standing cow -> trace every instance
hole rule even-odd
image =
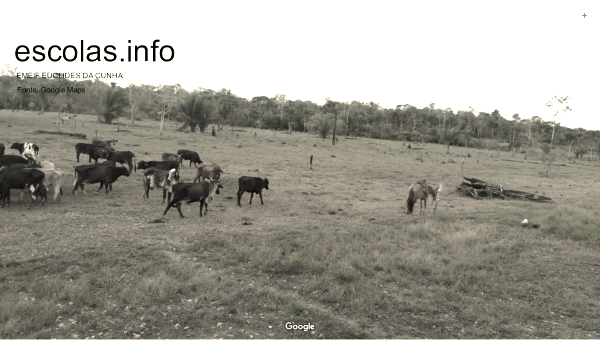
[[[187,150],[183,150],[183,149],[177,151],[177,155],[181,158],[181,166],[183,166],[182,161],[184,160],[188,160],[190,161],[190,168],[193,161],[195,168],[196,164],[200,164],[203,163],[200,158],[198,153],[193,151]]]
[[[22,191],[29,188],[31,199],[28,208],[29,209],[39,194],[42,199],[41,207],[44,205],[46,198],[45,174],[39,170],[30,168],[25,165],[0,166],[0,198],[2,198],[2,208],[7,200],[7,207],[10,207],[10,189],[18,189]]]
[[[75,168],[75,181],[73,187],[72,194],[74,194],[76,189],[81,186],[81,190],[87,195],[84,189],[84,184],[87,183],[91,184],[100,183],[100,187],[95,194],[97,195],[104,185],[107,196],[109,191],[109,185],[116,181],[122,174],[128,178],[130,174],[126,167],[117,167],[94,165],[80,165]]]
[[[176,177],[177,171],[176,169],[172,169],[168,171],[158,169],[154,167],[150,167],[145,170],[144,173],[143,183],[144,187],[144,193],[143,198],[148,201],[149,197],[149,190],[155,188],[163,188],[163,200],[162,204],[164,205],[167,192],[168,192],[168,202],[172,201],[171,200],[171,196],[173,191],[172,187],[177,183]]]
[[[30,158],[34,160],[36,164],[37,162],[38,164],[39,156],[39,148],[36,144],[32,143],[22,143],[14,142],[11,147],[11,149],[15,149],[18,150],[21,155],[26,159]]]
[[[251,205],[252,200],[254,193],[259,194],[261,200],[261,204],[264,205],[262,197],[262,190],[265,189],[269,190],[268,185],[269,183],[267,178],[263,179],[258,177],[253,177],[243,176],[238,179],[239,185],[239,189],[237,193],[238,202],[238,206],[241,206],[240,201],[242,196],[244,192],[251,192],[250,205]]]
[[[192,181],[195,183],[199,178],[201,183],[203,181],[206,179],[210,179],[214,181],[218,181],[221,179],[221,175],[224,173],[220,167],[216,165],[201,164],[197,169],[197,173],[196,178]]]
[[[133,168],[134,172],[136,172],[136,168],[134,163],[135,161],[135,155],[130,151],[108,151],[104,150],[101,155],[101,157],[108,160],[123,164],[127,164],[129,167],[129,174]]]
[[[163,215],[163,218],[169,209],[175,205],[182,219],[184,216],[181,211],[181,201],[187,201],[188,204],[194,202],[200,202],[200,217],[202,217],[202,207],[206,207],[205,216],[207,213],[208,202],[211,201],[215,194],[220,194],[219,189],[224,187],[217,181],[206,181],[199,183],[179,183],[173,186],[173,200],[170,201]]]

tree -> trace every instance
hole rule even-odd
[[[207,94],[203,94],[199,91],[193,91],[184,98],[180,104],[180,111],[179,118],[183,120],[184,124],[180,129],[180,130],[189,125],[191,131],[195,133],[195,128],[198,127],[202,133],[212,119],[212,115],[215,110],[215,106],[210,98]]]
[[[520,122],[521,121],[520,116],[519,114],[515,114],[512,116],[513,120],[513,134],[512,141],[515,141],[515,138],[517,134],[517,129]]]
[[[558,114],[567,112],[572,110],[567,104],[570,99],[568,96],[563,97],[559,97],[555,95],[551,100],[546,103],[547,108],[552,111],[553,128],[552,132],[552,136],[550,144],[552,145],[555,131],[556,121],[556,117]]]
[[[329,97],[325,100],[327,101],[324,106],[324,109],[326,113],[330,113],[334,115],[333,126],[333,136],[332,145],[335,145],[336,134],[337,120],[337,116],[338,112],[336,107],[337,103],[336,101],[332,101]]]
[[[135,114],[138,109],[145,98],[146,92],[143,84],[142,86],[138,86],[133,83],[129,82],[127,89],[126,87],[126,92],[129,103],[129,107],[131,114],[131,121],[132,127],[134,124]]]
[[[442,130],[438,133],[440,136],[441,140],[447,144],[447,154],[449,154],[449,149],[450,143],[454,141],[458,137],[461,132],[461,131],[456,128],[452,128],[450,129]]]
[[[123,90],[120,88],[111,87],[106,89],[103,94],[101,101],[101,111],[100,115],[105,118],[104,119],[106,123],[111,124],[113,120],[123,115],[125,108],[127,104],[127,97]]]
[[[311,118],[312,122],[312,129],[317,132],[321,138],[325,139],[330,131],[333,124],[333,116],[330,114],[318,113]]]

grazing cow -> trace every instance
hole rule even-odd
[[[182,161],[181,157],[175,154],[169,153],[163,153],[162,156],[162,161],[176,161],[179,163],[183,162]]]
[[[93,165],[94,166],[86,165],[82,165],[75,168],[75,181],[73,186],[72,195],[80,185],[82,191],[87,195],[84,189],[84,184],[89,183],[89,184],[100,183],[100,188],[95,192],[96,196],[103,186],[105,186],[106,195],[109,191],[109,185],[116,181],[122,174],[128,178],[130,174],[126,167],[117,167]]]
[[[179,162],[175,161],[149,161],[147,162],[142,160],[137,164],[137,168],[143,169],[147,169],[153,167],[157,168],[156,169],[168,171],[172,169],[176,169],[176,174],[175,176],[177,181],[179,181]]]
[[[62,118],[61,116],[62,123],[64,124],[66,124],[64,123],[69,124],[69,122],[71,118],[70,116],[63,116]]]
[[[38,162],[39,158],[39,148],[36,144],[32,143],[22,143],[14,142],[11,147],[11,149],[15,149],[19,151],[19,153],[24,157],[22,158],[27,158],[29,157],[35,160],[36,164]]]
[[[160,170],[154,167],[150,167],[145,170],[144,173],[143,183],[145,192],[143,196],[145,200],[149,200],[149,190],[156,188],[163,188],[163,200],[162,204],[164,205],[166,196],[168,191],[168,202],[172,201],[171,200],[172,188],[174,184],[177,184],[176,177],[177,169],[171,169],[170,171]]]
[[[2,199],[2,208],[7,200],[7,207],[10,207],[10,189],[18,189],[20,190],[29,189],[31,197],[31,200],[28,206],[28,210],[35,199],[36,201],[38,195],[43,198],[41,206],[44,205],[46,198],[46,189],[44,181],[45,176],[43,172],[37,169],[29,168],[25,165],[15,165],[7,167],[7,166],[0,167],[0,196]]]
[[[29,164],[29,163],[28,159],[21,157],[23,156],[13,155],[2,155],[4,156],[0,156],[0,167],[3,166],[7,166],[15,164]]]
[[[102,151],[102,158],[122,164],[122,165],[127,164],[129,167],[129,173],[133,167],[135,173],[136,171],[135,164],[133,164],[132,160],[135,161],[135,156],[132,152],[128,151]]]
[[[210,179],[214,181],[218,181],[221,179],[221,175],[224,173],[220,167],[216,165],[200,164],[200,165],[197,169],[197,173],[196,178],[192,181],[195,183],[199,178],[201,183],[203,181],[206,179]]]
[[[182,219],[184,217],[181,211],[181,202],[187,200],[187,204],[194,202],[200,202],[200,217],[202,217],[202,208],[204,205],[206,209],[205,216],[207,213],[207,204],[211,201],[215,194],[219,194],[219,188],[223,188],[218,181],[214,182],[213,181],[207,182],[206,181],[199,183],[178,183],[173,186],[173,198],[169,203],[163,215],[163,218],[169,209],[175,205]]]
[[[253,194],[255,193],[259,194],[261,200],[261,204],[263,204],[262,194],[262,190],[265,189],[269,190],[268,185],[269,183],[267,178],[263,179],[258,177],[253,177],[243,176],[239,178],[239,189],[237,193],[238,202],[238,206],[241,206],[240,201],[242,196],[244,192],[251,192],[250,205],[251,205]]]
[[[92,142],[93,145],[101,147],[110,147],[114,146],[116,142],[119,142],[116,140],[107,140],[105,141],[94,139]]]
[[[198,164],[199,164],[203,163],[200,158],[197,152],[192,151],[188,150],[179,150],[178,149],[177,154],[181,159],[181,166],[183,166],[182,161],[185,160],[189,160],[190,162],[190,168],[192,163],[193,161],[195,168],[197,163]]]
[[[102,158],[101,154],[103,150],[110,151],[114,151],[114,149],[110,147],[101,147],[91,144],[83,143],[79,143],[75,145],[76,149],[77,162],[79,162],[79,158],[80,154],[89,154],[89,163],[93,158],[97,163],[98,158]]]
[[[4,155],[5,147],[3,143],[0,143],[0,156],[3,156]]]

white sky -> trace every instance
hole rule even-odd
[[[337,101],[372,101],[386,108],[394,108],[398,104],[409,104],[422,108],[435,101],[438,108],[466,109],[470,106],[489,113],[497,108],[506,119],[518,112],[523,119],[536,115],[551,121],[551,116],[544,104],[555,95],[571,97],[571,112],[556,118],[564,126],[600,130],[599,90],[600,68],[600,1],[400,1],[185,1],[151,2],[103,1],[99,3],[45,1],[10,2],[2,5],[0,63],[18,67],[21,72],[53,72],[122,73],[125,81],[149,84],[180,84],[188,90],[199,87],[217,90],[225,87],[240,97],[287,95],[288,99],[310,100],[321,105],[327,96]],[[52,45],[80,45],[81,38],[88,45],[114,45],[119,59],[127,56],[127,45],[151,45],[154,39],[160,39],[159,45],[171,45],[177,52],[172,62],[49,62],[17,62],[14,53],[18,45],[43,45],[47,49]]]

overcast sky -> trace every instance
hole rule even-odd
[[[556,117],[563,126],[600,130],[600,110],[596,100],[600,98],[600,1],[419,1],[188,1],[146,2],[106,1],[92,3],[45,1],[10,2],[2,5],[0,63],[18,67],[21,72],[53,72],[122,73],[121,86],[129,82],[149,84],[179,84],[189,90],[199,87],[217,90],[225,88],[242,97],[286,95],[289,100],[310,100],[321,105],[327,96],[337,101],[372,101],[386,108],[394,108],[399,104],[410,104],[421,108],[435,102],[437,108],[468,109],[469,105],[490,114],[496,108],[506,119],[518,112],[523,119],[536,115],[551,121],[551,116],[545,105],[554,95],[570,97],[571,113]],[[54,62],[16,61],[15,52],[18,45],[43,45],[46,50],[52,45],[79,47],[82,39],[85,45],[115,45],[118,60],[114,62]],[[159,46],[170,45],[176,51],[172,62],[121,62],[120,58],[127,58],[127,47],[140,44],[151,46],[154,39],[160,39]]]

